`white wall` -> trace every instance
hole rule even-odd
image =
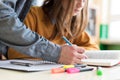
[[[110,23],[108,29],[109,27],[109,39],[120,40],[120,0],[109,0],[111,1],[110,6]]]
[[[120,40],[120,21],[113,21],[115,22],[111,22],[108,28],[109,28],[109,39],[116,40]]]

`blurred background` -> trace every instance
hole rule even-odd
[[[119,5],[120,0],[89,0],[89,21],[88,26],[86,30],[93,38],[97,43],[100,47],[101,50],[120,50],[120,3]],[[35,0],[34,5],[41,6],[43,2],[43,0]]]

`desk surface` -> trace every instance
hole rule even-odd
[[[103,72],[104,72],[102,77],[98,77],[96,74],[96,70],[84,72],[71,74],[63,73],[55,74],[51,74],[50,71],[34,72],[25,72],[17,71],[2,69],[0,69],[0,80],[120,80],[120,65],[116,66],[108,68],[103,68]],[[101,78],[103,79],[100,79]]]

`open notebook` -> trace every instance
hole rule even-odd
[[[62,65],[61,64],[57,64],[53,62],[46,61],[34,60],[4,60],[0,61],[0,68],[9,69],[15,70],[26,71],[40,71],[49,70],[53,68],[61,67]]]
[[[101,50],[99,51],[86,51],[85,53],[88,57],[88,59],[83,59],[82,62],[88,65],[101,66],[113,66],[119,63],[120,61],[120,50]]]

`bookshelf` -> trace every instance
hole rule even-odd
[[[101,7],[100,9],[101,5],[101,0],[89,0],[89,9],[88,7],[89,14],[88,12],[89,15],[88,26],[86,30],[92,37],[96,42],[99,46],[99,39],[100,41],[99,37],[99,33],[100,29],[99,29],[101,17]]]
[[[118,32],[119,32],[119,28],[117,27],[118,28],[114,28],[116,27],[116,23],[111,29],[111,21],[118,20],[120,21],[119,16],[116,17],[114,14],[112,17],[110,10],[111,6],[110,2],[113,0],[89,0],[89,10],[93,10],[94,10],[95,14],[94,16],[95,16],[95,21],[96,23],[94,25],[93,27],[92,25],[93,31],[92,30],[90,31],[95,33],[93,34],[92,35],[92,36],[100,46],[100,49],[103,50],[120,50],[120,39],[119,35],[112,35],[114,34]],[[93,13],[90,11],[89,11],[90,13],[90,14],[94,14],[94,13]],[[111,32],[114,30],[116,32]],[[114,38],[111,38],[111,34],[112,36]],[[113,5],[113,2],[112,3]]]

